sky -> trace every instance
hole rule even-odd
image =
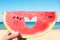
[[[2,22],[2,12],[13,11],[56,11],[58,15],[57,20],[57,22],[60,22],[60,0],[0,0],[0,22]],[[32,20],[35,21],[35,18]],[[27,18],[26,20],[28,21]]]

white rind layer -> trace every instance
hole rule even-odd
[[[45,32],[40,32],[33,35],[25,35],[21,34],[23,38],[27,38],[27,40],[35,39],[36,38],[40,37],[48,32],[54,27],[56,20],[56,18],[54,22],[50,24],[49,28],[44,31]],[[9,28],[5,21],[6,12],[4,12],[3,15],[3,21],[5,26],[8,30],[9,31],[12,33],[15,33],[15,31]]]

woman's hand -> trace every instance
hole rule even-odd
[[[20,40],[18,39],[19,33],[17,32],[13,34],[11,34],[11,33],[7,31],[6,33],[1,40]]]

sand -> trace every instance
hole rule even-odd
[[[60,40],[60,30],[59,29],[57,30],[52,30],[43,36],[39,38],[33,40]],[[6,32],[6,30],[0,30],[0,40],[1,40],[1,39]]]

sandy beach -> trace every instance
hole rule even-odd
[[[57,30],[51,30],[50,32],[39,38],[37,39],[40,40],[60,40],[60,30],[59,29]],[[1,40],[2,36],[6,33],[6,30],[0,30],[0,40]]]

